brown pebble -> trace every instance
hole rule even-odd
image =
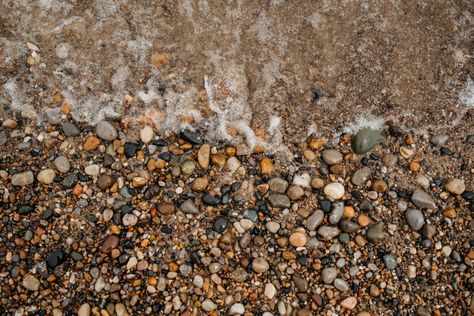
[[[114,235],[110,235],[104,242],[101,247],[101,249],[100,249],[102,253],[110,253],[112,250],[113,249],[118,247],[120,240],[118,236]]]
[[[162,214],[163,215],[170,215],[175,213],[175,205],[172,203],[162,203],[157,205],[158,212]]]
[[[83,149],[86,151],[90,151],[95,149],[99,146],[101,142],[97,137],[93,136],[89,136],[83,146]]]
[[[109,175],[103,174],[98,178],[97,183],[98,187],[102,190],[104,190],[108,189],[115,183],[115,179],[111,176]]]

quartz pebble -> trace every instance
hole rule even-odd
[[[41,171],[40,171],[37,177],[38,181],[43,184],[52,184],[54,180],[55,176],[55,173],[53,169],[45,169]]]
[[[34,176],[32,171],[25,171],[27,172],[18,173],[13,175],[11,181],[12,185],[17,186],[26,186],[32,184],[34,181]]]
[[[341,199],[343,196],[345,192],[344,186],[342,184],[335,182],[336,183],[331,183],[327,184],[324,188],[324,194],[329,198],[335,200]]]
[[[150,126],[144,126],[140,131],[140,138],[142,142],[146,144],[153,140],[154,136],[154,132],[152,127]]]

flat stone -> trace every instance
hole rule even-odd
[[[325,267],[321,272],[321,280],[326,284],[332,284],[335,279],[336,279],[338,272],[336,268],[330,267]]]
[[[62,128],[63,134],[67,137],[74,137],[80,135],[80,131],[78,127],[73,123],[69,122],[66,122],[62,124]]]
[[[291,185],[288,189],[286,195],[292,200],[297,200],[301,199],[304,195],[304,191],[301,186],[297,185]]]
[[[239,303],[235,303],[230,307],[229,312],[229,314],[232,315],[243,315],[245,312],[245,308],[243,304]]]
[[[90,316],[91,312],[91,308],[89,304],[87,303],[85,303],[81,305],[78,311],[77,316]]]
[[[268,196],[268,201],[273,208],[289,208],[291,205],[290,199],[286,195],[282,194],[272,193]]]
[[[343,161],[343,156],[338,150],[332,149],[327,149],[322,152],[322,158],[325,163],[329,165],[332,165],[337,164]]]
[[[315,210],[312,215],[307,218],[306,228],[311,231],[315,231],[317,227],[321,224],[324,218],[324,212],[321,210]]]
[[[344,280],[340,278],[336,278],[333,283],[333,284],[338,290],[342,292],[346,292],[349,291],[350,288],[347,282]]]
[[[275,178],[271,178],[268,182],[270,191],[282,194],[285,193],[285,192],[288,187],[288,183],[286,180],[276,177]]]
[[[274,221],[268,221],[265,226],[268,231],[275,234],[280,228],[280,224]]]
[[[25,171],[27,172],[18,173],[13,175],[11,181],[12,185],[17,186],[26,186],[32,184],[34,181],[34,176],[32,171]]]
[[[175,213],[175,206],[173,203],[165,202],[157,205],[157,209],[160,214],[165,215],[170,215]]]
[[[332,210],[329,216],[329,220],[330,224],[334,225],[338,224],[342,217],[344,213],[344,203],[342,202],[332,203]]]
[[[422,190],[418,189],[414,191],[412,195],[411,200],[415,205],[421,208],[433,209],[434,211],[436,208],[436,204],[432,197],[427,193]]]
[[[394,270],[397,266],[396,256],[394,254],[390,253],[389,254],[385,254],[383,257],[384,264],[386,268],[390,270]]]
[[[68,159],[64,156],[59,156],[54,160],[54,164],[57,170],[61,173],[68,173],[70,170],[70,163]]]
[[[276,294],[276,290],[275,286],[271,283],[268,283],[265,285],[264,294],[267,299],[272,299],[275,295]]]
[[[303,292],[303,293],[307,292],[309,288],[307,280],[299,276],[293,274],[292,279],[296,286],[299,292]]]
[[[97,176],[99,174],[100,170],[100,166],[96,164],[93,164],[86,166],[84,169],[85,174],[91,176]]]
[[[38,181],[43,184],[52,184],[54,181],[55,175],[55,171],[52,169],[44,169],[39,172],[37,178]]]
[[[366,167],[363,167],[355,171],[351,178],[352,183],[355,185],[359,186],[363,186],[367,180],[368,180],[371,175],[372,172],[370,168]]]
[[[451,178],[446,182],[445,187],[445,189],[449,192],[453,194],[460,195],[464,192],[466,188],[463,180],[455,178]]]
[[[341,184],[337,182],[327,184],[324,188],[324,194],[329,198],[335,200],[341,199],[343,196],[345,192],[344,186]]]
[[[351,143],[354,153],[359,154],[365,154],[371,150],[377,145],[385,141],[385,137],[383,131],[375,130],[369,128],[365,128],[360,130],[352,139]]]
[[[355,222],[350,220],[342,220],[341,222],[340,220],[339,226],[342,231],[348,233],[353,233],[358,231],[360,227],[358,223]]]
[[[199,213],[199,209],[195,206],[194,202],[190,199],[189,199],[185,201],[180,205],[180,209],[183,213],[188,214],[197,214]]]
[[[340,303],[341,307],[347,309],[351,310],[355,308],[357,304],[357,298],[353,296],[350,296],[345,299]]]
[[[30,291],[38,291],[40,287],[40,282],[36,277],[31,274],[28,274],[24,276],[22,282],[23,287]]]
[[[424,223],[424,216],[422,211],[417,209],[408,209],[405,213],[405,218],[407,222],[411,229],[418,231],[419,230],[423,227]]]
[[[339,235],[340,231],[337,227],[327,226],[321,226],[318,230],[318,234],[324,239],[327,241],[332,239],[338,235]]]
[[[117,138],[118,134],[113,124],[107,121],[101,121],[97,123],[96,128],[96,135],[100,138],[107,141],[111,141]]]

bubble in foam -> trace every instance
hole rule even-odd
[[[460,101],[470,108],[474,108],[474,83],[469,77],[468,79],[465,88],[460,94],[459,97]]]
[[[4,88],[6,92],[9,96],[11,100],[11,108],[15,110],[20,110],[21,108],[21,100],[18,91],[17,85],[11,80],[9,80],[4,84]]]

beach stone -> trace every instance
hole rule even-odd
[[[301,199],[304,195],[304,190],[298,185],[292,185],[288,188],[287,192],[287,196],[292,200],[296,200]]]
[[[111,176],[106,174],[101,174],[103,175],[100,175],[97,181],[97,186],[102,190],[106,190],[108,189],[115,183],[115,179]]]
[[[352,233],[356,232],[360,228],[359,224],[353,221],[349,220],[342,220],[341,222],[340,220],[339,226],[342,231],[348,233]]]
[[[464,181],[460,179],[455,178],[451,178],[446,182],[445,187],[445,189],[449,192],[457,195],[461,195],[465,190],[466,189]]]
[[[129,314],[124,304],[120,303],[117,303],[115,306],[115,310],[116,316],[128,316]]]
[[[30,274],[26,274],[23,278],[22,283],[23,287],[30,291],[38,291],[40,287],[40,282],[34,275]]]
[[[272,193],[268,196],[268,200],[272,208],[289,208],[291,205],[290,199],[286,195],[282,194]]]
[[[388,190],[388,186],[384,180],[380,179],[376,179],[372,184],[372,188],[375,192],[380,193],[386,192]]]
[[[229,312],[229,314],[232,315],[243,315],[245,312],[245,308],[243,304],[239,303],[235,303],[230,307]]]
[[[299,276],[293,274],[292,279],[296,286],[299,292],[307,292],[309,288],[307,280]]]
[[[263,273],[269,270],[269,265],[265,258],[260,257],[256,257],[252,262],[252,268],[255,272],[259,273]]]
[[[113,249],[117,248],[120,242],[120,240],[118,236],[114,235],[110,235],[103,243],[100,250],[101,250],[102,253],[110,253]]]
[[[63,263],[66,259],[66,255],[64,251],[60,249],[53,251],[48,257],[47,261],[47,265],[48,267],[53,269],[57,266]]]
[[[98,138],[93,136],[89,136],[86,140],[83,146],[83,148],[85,151],[89,151],[94,150],[99,146],[101,142]]]
[[[185,201],[180,205],[180,209],[183,213],[188,214],[197,214],[199,213],[199,209],[195,206],[194,202],[190,199],[189,199]]]
[[[394,254],[390,253],[383,256],[383,258],[384,264],[386,268],[390,270],[394,270],[396,268],[397,264],[396,257]]]
[[[332,165],[337,164],[343,161],[343,156],[338,150],[332,149],[327,149],[322,151],[322,158],[325,163],[329,165]]]
[[[282,194],[285,193],[285,192],[288,187],[288,183],[286,180],[276,177],[275,178],[271,178],[268,182],[270,191]]]
[[[315,210],[312,215],[307,218],[306,228],[310,231],[315,231],[317,227],[321,224],[324,218],[324,212],[321,210]]]
[[[387,167],[388,168],[392,167],[396,165],[398,160],[397,156],[396,156],[392,154],[387,154],[382,157],[382,161],[383,165]]]
[[[103,140],[110,141],[115,140],[118,136],[118,134],[113,124],[108,121],[99,121],[96,126],[96,135]]]
[[[100,170],[100,166],[96,164],[93,164],[86,166],[84,169],[85,174],[91,176],[97,176],[99,174]]]
[[[59,156],[54,160],[54,164],[57,170],[61,173],[68,173],[70,170],[70,163],[68,159],[64,156]]]
[[[276,290],[275,286],[271,283],[267,283],[265,286],[264,293],[267,299],[271,299],[275,296],[276,292]]]
[[[0,131],[0,146],[2,146],[6,144],[8,140],[8,137],[6,133],[4,132],[6,131]]]
[[[408,209],[405,213],[405,217],[407,222],[411,229],[418,231],[419,230],[423,227],[424,223],[424,216],[422,211],[417,209]]]
[[[307,241],[307,237],[305,233],[301,232],[295,232],[290,235],[289,240],[290,244],[295,247],[302,247],[306,245]]]
[[[260,162],[260,170],[262,174],[271,174],[273,170],[273,164],[270,158],[266,157],[264,157]]]
[[[278,222],[272,221],[268,221],[265,226],[268,231],[275,234],[280,228],[280,224]]]
[[[140,146],[138,143],[128,142],[127,141],[124,145],[124,153],[126,158],[130,158],[134,157]]]
[[[336,278],[333,283],[333,284],[339,291],[344,292],[349,291],[350,288],[347,282],[344,280],[340,278]]]
[[[11,129],[15,129],[18,125],[16,121],[11,119],[7,119],[3,121],[2,126],[2,127]]]
[[[233,173],[237,171],[237,169],[241,166],[241,162],[237,159],[239,158],[233,156],[233,157],[228,158],[226,162],[226,168],[229,172]]]
[[[45,184],[52,184],[54,181],[55,175],[55,171],[52,169],[45,169],[41,171],[40,171],[37,177],[37,179],[40,183]]]
[[[338,235],[339,235],[340,232],[338,228],[337,227],[327,226],[321,226],[318,230],[318,235],[319,235],[324,239],[327,241],[332,239]]]
[[[186,159],[181,165],[181,172],[185,175],[190,175],[194,173],[196,168],[195,162],[189,159]]]
[[[313,177],[311,181],[311,187],[315,189],[320,189],[324,187],[324,180],[320,178],[316,177]]]
[[[155,135],[154,132],[153,128],[150,126],[144,126],[140,131],[140,138],[142,142],[146,144],[153,140]]]
[[[138,221],[138,219],[136,215],[129,213],[130,214],[125,214],[122,219],[122,224],[126,226],[135,226]]]
[[[377,243],[385,239],[386,235],[384,230],[384,226],[383,222],[379,222],[369,227],[367,230],[366,236],[369,241],[373,243]]]
[[[34,176],[32,171],[25,171],[27,172],[18,173],[14,174],[11,181],[12,185],[17,186],[26,186],[32,184],[34,181]]]
[[[326,284],[332,284],[335,279],[336,279],[338,272],[336,268],[330,267],[325,267],[321,272],[321,280]]]
[[[181,138],[194,145],[197,145],[202,143],[202,137],[195,131],[194,131],[187,129],[183,129],[185,130],[181,130],[180,135]]]
[[[208,299],[207,299],[202,302],[202,308],[203,310],[208,312],[213,311],[217,309],[217,305],[212,301]]]
[[[342,202],[332,203],[332,210],[329,216],[329,222],[334,225],[338,224],[342,217],[344,213],[344,203]]]
[[[340,304],[342,308],[348,309],[351,310],[355,308],[357,304],[357,298],[353,296],[352,296],[345,298]]]
[[[78,127],[73,123],[69,122],[66,122],[62,124],[62,128],[63,134],[67,137],[74,137],[80,135],[80,131]]]
[[[206,169],[209,167],[210,157],[210,145],[208,144],[204,144],[199,148],[197,156],[199,165],[202,167],[200,168]]]
[[[91,312],[91,308],[89,304],[87,303],[85,303],[81,305],[78,311],[77,316],[90,316]]]
[[[327,184],[324,188],[324,194],[328,197],[334,200],[341,199],[343,196],[345,192],[344,186],[341,184],[337,182]]]
[[[411,197],[411,201],[417,206],[421,208],[433,209],[433,210],[437,208],[435,202],[431,196],[431,195],[422,190],[418,189],[413,192],[413,193]]]
[[[175,213],[175,205],[172,203],[168,202],[164,202],[157,205],[157,209],[160,214],[165,215],[170,215]]]
[[[354,153],[359,154],[365,154],[371,150],[377,145],[385,141],[385,137],[382,131],[370,129],[371,128],[366,128],[360,130],[352,139],[351,143]]]
[[[222,217],[218,217],[214,222],[213,227],[214,231],[219,232],[217,233],[222,233],[228,228],[229,224],[229,223],[226,218]]]
[[[193,191],[200,192],[205,191],[209,183],[208,179],[204,177],[197,177],[192,183],[191,188]]]
[[[372,172],[370,168],[366,167],[363,167],[355,171],[351,178],[352,183],[355,185],[359,186],[363,186],[367,180],[368,180],[371,175]]]

